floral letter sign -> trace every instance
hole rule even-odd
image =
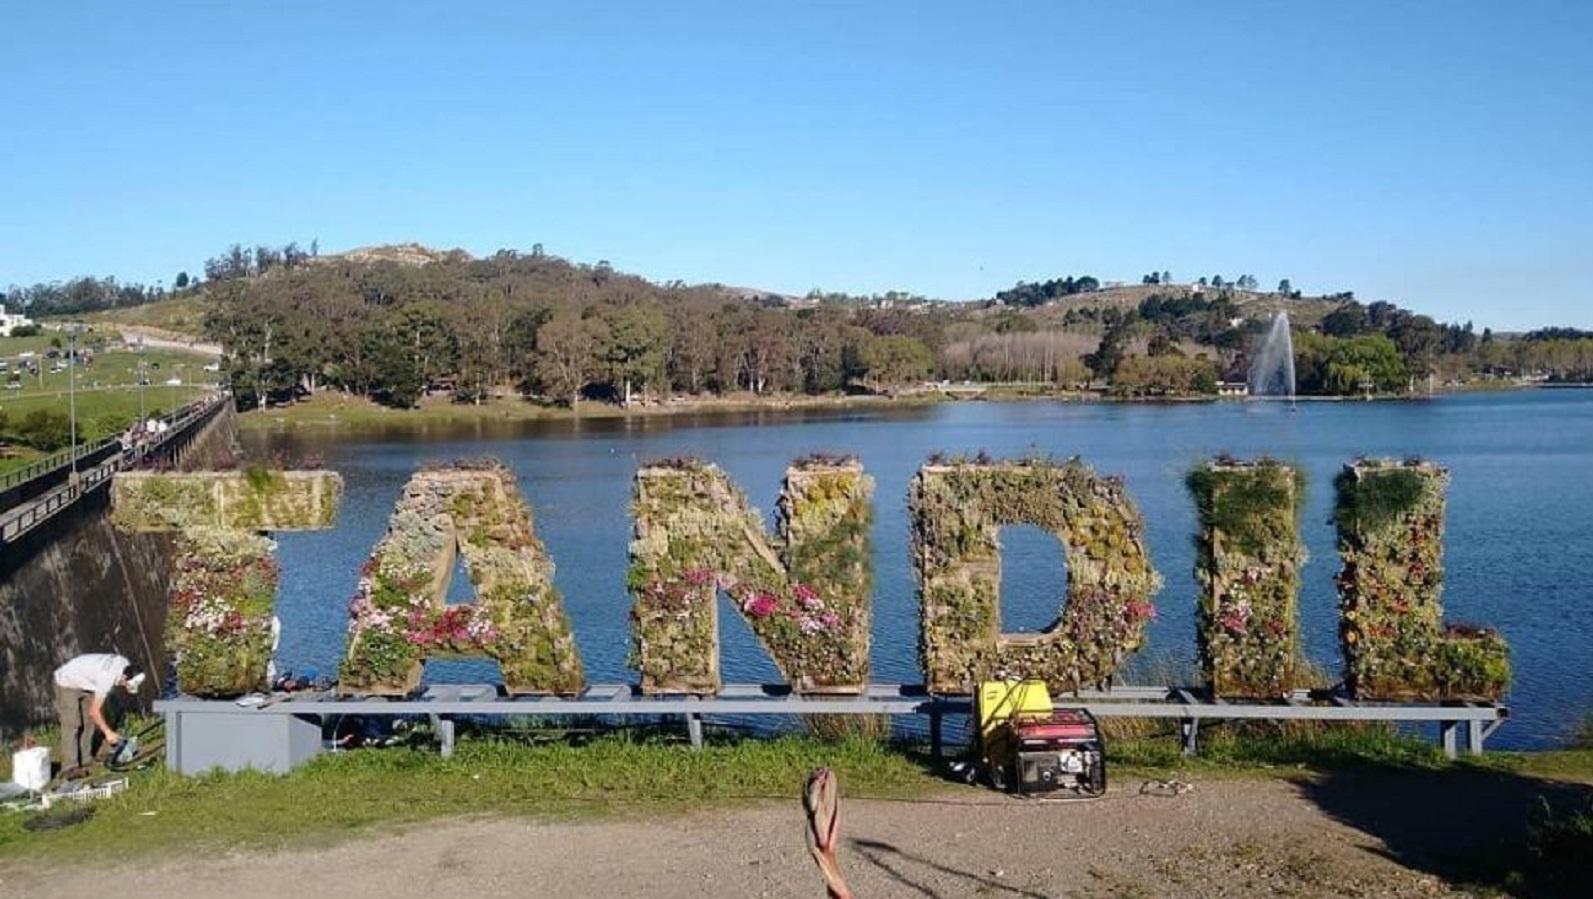
[[[362,572],[350,610],[350,640],[340,677],[340,691],[358,694],[408,694],[418,686],[424,658],[487,656],[499,662],[509,694],[575,693],[583,689],[583,672],[567,616],[552,582],[553,564],[534,531],[530,509],[518,494],[512,472],[492,460],[421,469],[408,481],[391,515],[386,535],[378,542]],[[445,606],[444,601],[458,552],[478,595],[473,604]]]
[[[336,473],[324,471],[276,471],[254,468],[236,472],[124,473],[115,475],[112,487],[112,519],[120,529],[138,532],[176,532],[175,569],[169,590],[169,608],[164,641],[176,667],[178,690],[194,696],[234,696],[264,688],[273,646],[273,611],[279,576],[273,541],[257,532],[326,529],[335,521],[343,483]]]
[[[716,592],[725,590],[788,680],[800,692],[860,693],[868,678],[871,577],[870,538],[872,481],[854,458],[815,457],[794,463],[788,470],[778,504],[778,535],[771,539],[741,490],[717,466],[689,459],[653,463],[637,471],[633,509],[635,528],[629,584],[633,597],[633,662],[640,671],[644,693],[712,694],[720,689]]]
[[[1197,467],[1187,479],[1202,523],[1196,542],[1195,576],[1202,589],[1196,617],[1201,664],[1208,683],[1216,696],[1243,698],[1280,698],[1297,686],[1300,660],[1297,602],[1301,568],[1307,558],[1298,523],[1304,500],[1302,479],[1296,469],[1269,459],[1247,462],[1224,459]]]
[[[1047,461],[993,462],[981,460],[925,464],[911,483],[909,500],[915,565],[921,602],[921,653],[929,689],[938,693],[970,693],[978,681],[994,678],[1039,678],[1058,691],[1107,682],[1125,658],[1142,644],[1145,625],[1155,612],[1150,600],[1162,585],[1145,552],[1142,518],[1117,479],[1099,477],[1078,459],[1059,464]],[[1058,620],[1042,634],[1004,635],[999,631],[1000,527],[1013,524],[1034,524],[1055,534],[1065,547],[1068,590]]]
[[[1342,567],[1339,577],[1341,618],[1340,633],[1346,661],[1346,683],[1358,699],[1402,700],[1498,699],[1510,685],[1509,647],[1494,630],[1472,627],[1440,627],[1446,470],[1425,461],[1360,460],[1345,467],[1337,480],[1337,520]]]

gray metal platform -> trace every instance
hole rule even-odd
[[[353,697],[314,692],[280,695],[257,707],[240,706],[231,701],[182,698],[157,701],[154,710],[166,717],[168,766],[187,775],[215,768],[287,771],[308,759],[304,725],[335,716],[428,716],[436,724],[444,755],[453,752],[454,718],[465,716],[682,716],[694,747],[701,747],[703,716],[838,714],[927,715],[935,754],[940,755],[943,717],[972,712],[971,697],[930,695],[921,685],[875,684],[855,696],[800,696],[781,685],[728,684],[715,696],[645,696],[633,685],[593,685],[577,696],[501,696],[495,685],[437,685],[415,698]],[[1480,755],[1486,740],[1510,716],[1507,706],[1480,703],[1430,704],[1356,702],[1340,697],[1316,698],[1301,690],[1286,700],[1263,702],[1212,700],[1193,687],[1123,686],[1055,696],[1056,705],[1085,708],[1098,717],[1178,719],[1185,753],[1195,753],[1199,722],[1211,720],[1276,720],[1436,722],[1444,751],[1451,759],[1458,754],[1460,729],[1465,727],[1467,750]]]

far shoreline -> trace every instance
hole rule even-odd
[[[388,408],[360,396],[326,391],[291,404],[240,413],[240,425],[250,431],[270,431],[402,428],[492,423],[619,420],[709,414],[835,410],[919,408],[954,402],[1047,402],[1093,404],[1172,405],[1215,403],[1268,403],[1291,402],[1287,397],[1227,397],[1207,395],[1137,397],[1119,396],[1096,390],[1055,390],[998,387],[981,389],[926,390],[894,394],[801,394],[702,396],[640,403],[627,407],[598,400],[585,400],[572,407],[543,404],[525,397],[499,396],[480,404],[456,403],[444,396],[427,397],[411,409]],[[1371,396],[1296,396],[1295,403],[1381,402],[1422,400],[1451,395],[1482,392],[1511,392],[1542,387],[1588,388],[1592,385],[1491,384],[1442,389],[1432,393],[1386,394]]]

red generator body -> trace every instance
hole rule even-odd
[[[1088,798],[1103,795],[1106,789],[1105,748],[1097,721],[1087,710],[1062,708],[1045,715],[1016,715],[992,730],[985,745],[985,762],[993,787],[1024,795],[1070,790]]]

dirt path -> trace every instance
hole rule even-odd
[[[1333,810],[1314,787],[1275,780],[1217,780],[1196,783],[1193,792],[1173,798],[1139,795],[1140,780],[1120,785],[1104,800],[1083,804],[1038,804],[970,790],[927,801],[848,801],[843,805],[844,870],[860,899],[884,897],[958,897],[1420,896],[1451,895],[1404,830],[1391,829],[1392,843],[1376,837],[1353,809]],[[375,835],[332,848],[83,866],[53,872],[30,864],[0,872],[0,895],[69,899],[86,896],[275,899],[293,895],[334,895],[344,899],[450,896],[525,897],[822,897],[819,879],[803,848],[801,809],[793,802],[669,817],[569,823],[506,819],[458,820]],[[1357,791],[1398,808],[1416,830],[1440,838],[1472,829],[1439,809],[1418,807],[1377,784],[1359,783]],[[1457,852],[1488,851],[1485,844],[1448,847]]]

